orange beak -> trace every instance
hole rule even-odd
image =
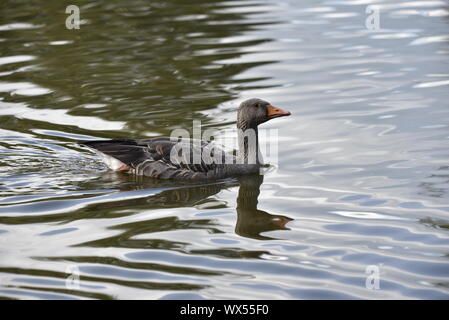
[[[292,114],[288,111],[286,111],[271,105],[268,105],[267,110],[268,108],[268,118],[271,119],[279,117],[288,116]]]

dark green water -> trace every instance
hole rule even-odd
[[[348,0],[222,1],[78,1],[81,18],[80,30],[65,27],[67,3],[60,1],[1,1],[0,10],[0,298],[67,299],[92,298],[105,299],[218,298],[243,299],[329,299],[354,298],[381,299],[449,299],[449,8],[446,1],[352,1]],[[292,116],[264,123],[264,129],[279,129],[279,162],[267,175],[217,183],[193,184],[162,182],[109,171],[95,154],[75,144],[79,139],[167,136],[175,129],[192,129],[192,120],[200,120],[204,128],[215,128],[224,136],[235,128],[236,107],[242,100],[257,96],[292,112]],[[379,4],[380,30],[370,31],[365,25],[367,5]],[[379,289],[366,288],[367,270],[373,266],[379,270]],[[66,279],[76,270],[80,277],[79,285],[71,288]]]

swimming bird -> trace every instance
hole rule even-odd
[[[160,137],[144,139],[123,139],[80,141],[79,144],[92,148],[100,154],[107,166],[116,171],[124,171],[159,179],[190,180],[203,180],[220,179],[248,174],[258,173],[262,165],[259,151],[258,132],[258,126],[267,121],[278,117],[289,116],[290,112],[280,109],[261,99],[253,98],[242,102],[238,108],[237,117],[238,140],[239,148],[237,155],[232,155],[219,148],[214,144],[202,140],[186,139],[175,139],[171,137]]]

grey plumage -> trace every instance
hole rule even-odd
[[[270,110],[280,111],[275,115],[289,115],[289,113],[271,106],[268,102],[258,99],[251,99],[243,101],[239,108],[237,118],[237,127],[239,131],[239,142],[240,156],[238,157],[229,154],[208,142],[188,139],[174,140],[168,137],[161,137],[145,139],[121,139],[89,141],[82,141],[78,143],[98,151],[102,154],[117,160],[122,164],[118,169],[132,172],[137,175],[143,175],[160,179],[193,180],[202,180],[219,179],[246,174],[257,173],[261,165],[258,156],[257,126],[271,119]],[[250,129],[256,133],[255,146],[248,145],[248,141],[245,137],[245,132]],[[255,161],[249,162],[251,150],[256,150]],[[179,148],[183,151],[187,150],[189,152],[179,152]],[[195,159],[195,155],[202,155]]]

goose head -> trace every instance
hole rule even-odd
[[[272,119],[285,116],[289,116],[291,113],[287,111],[281,109],[272,105],[268,102],[257,98],[252,98],[254,99],[249,99],[242,102],[239,107],[237,117],[237,127],[242,129],[251,128],[255,128],[259,125],[263,123]]]

